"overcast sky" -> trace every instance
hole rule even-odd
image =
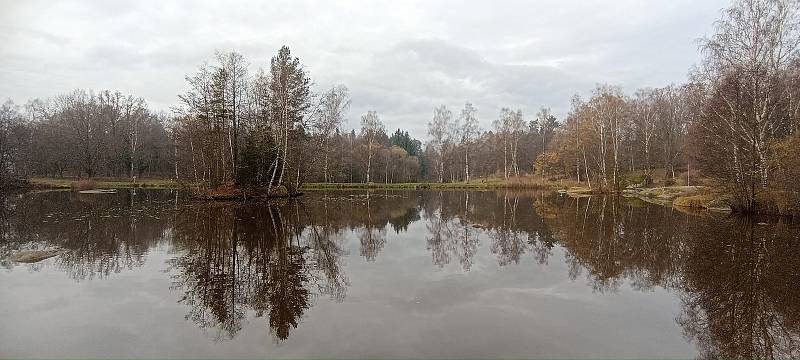
[[[285,43],[302,62],[319,90],[341,82],[351,89],[352,103],[346,127],[357,126],[360,113],[376,109],[390,131],[400,126],[421,138],[435,106],[445,103],[456,115],[466,101],[474,102],[485,130],[503,107],[520,108],[530,120],[541,106],[550,106],[560,118],[566,114],[572,93],[588,94],[597,83],[621,84],[628,94],[640,87],[662,86],[684,81],[689,67],[699,61],[696,39],[711,32],[713,22],[730,2],[720,0],[474,1],[154,1],[40,1],[0,0],[0,98],[11,98],[19,104],[32,97],[48,97],[77,88],[118,90],[145,98],[153,109],[166,111],[186,88],[184,77],[212,58],[215,50],[237,50],[247,58],[252,70],[268,66],[269,58]]]

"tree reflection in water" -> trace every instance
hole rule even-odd
[[[472,271],[477,256],[494,258],[498,266],[513,266],[526,260],[545,264],[565,255],[570,280],[584,278],[596,292],[617,292],[624,286],[644,293],[660,287],[681,296],[681,312],[675,316],[688,340],[695,342],[704,357],[800,357],[800,225],[788,219],[753,219],[727,215],[693,214],[628,199],[605,197],[572,198],[555,194],[500,191],[315,192],[300,200],[252,203],[223,203],[183,202],[175,192],[139,191],[103,196],[88,196],[67,192],[4,196],[0,213],[0,259],[18,250],[58,247],[65,252],[50,262],[77,281],[100,278],[145,264],[149,250],[161,243],[169,244],[170,259],[168,265],[174,289],[188,308],[186,318],[224,340],[235,337],[248,317],[265,317],[276,341],[287,340],[315,299],[321,296],[344,302],[349,284],[343,264],[345,242],[352,239],[359,248],[358,254],[370,263],[384,255],[390,228],[396,233],[406,231],[416,221],[435,268],[457,263],[463,271]],[[25,265],[34,272],[42,265]]]
[[[678,319],[687,337],[696,341],[703,358],[800,358],[800,234],[797,227],[782,221],[769,226],[760,225],[753,218],[727,218],[713,224],[700,222],[692,230],[698,240],[691,242],[684,273],[685,281],[683,285],[682,306],[683,310]]]
[[[121,192],[117,194],[88,195],[71,192],[58,191],[54,192],[20,194],[3,197],[4,207],[3,215],[4,240],[0,245],[0,254],[16,250],[55,248],[63,250],[55,260],[57,266],[68,273],[76,281],[107,277],[115,273],[141,266],[146,260],[148,250],[160,241],[170,226],[169,213],[164,211],[173,204],[175,193],[167,191],[140,191],[135,202],[130,192]],[[42,264],[31,264],[28,268],[34,270]]]
[[[616,199],[586,198],[549,202],[561,215],[550,221],[567,253],[571,276],[576,278],[582,269],[587,269],[591,286],[600,291],[615,291],[625,279],[634,289],[645,291],[659,287],[679,292],[682,301],[681,313],[676,319],[683,329],[687,339],[696,343],[703,358],[795,358],[800,356],[800,277],[800,226],[789,219],[758,219],[735,216],[703,214],[686,214],[672,208],[646,205],[640,202]],[[574,216],[566,215],[572,206]]]
[[[170,261],[174,276],[174,288],[184,292],[181,302],[187,304],[191,309],[187,317],[203,328],[217,328],[219,339],[232,338],[239,331],[247,310],[253,310],[258,317],[268,315],[270,327],[278,340],[286,340],[292,328],[296,328],[304,312],[310,305],[313,287],[317,294],[326,294],[339,301],[343,299],[347,282],[340,267],[341,247],[333,240],[335,232],[316,223],[298,200],[276,203],[225,204],[215,203],[196,204],[183,210],[177,215],[173,239],[177,250],[183,254]]]

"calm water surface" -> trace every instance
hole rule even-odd
[[[235,203],[190,202],[173,191],[141,191],[98,195],[52,192],[8,196],[3,199],[0,226],[0,356],[5,357],[465,357],[800,357],[800,226],[789,219],[732,217],[722,214],[690,213],[628,200],[598,197],[580,198],[529,192],[406,191],[312,192],[298,201]],[[61,255],[34,264],[12,263],[7,257],[20,250],[62,248]]]

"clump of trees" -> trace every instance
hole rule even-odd
[[[498,118],[492,122],[493,129],[483,132],[479,125],[478,109],[467,101],[457,118],[445,104],[437,107],[428,126],[429,141],[426,145],[422,160],[423,164],[435,164],[423,168],[422,178],[443,182],[469,181],[474,177],[488,177],[495,176],[505,178],[535,173],[535,158],[546,150],[552,139],[554,130],[558,127],[558,123],[548,109],[544,109],[544,120],[535,119],[526,122],[521,110],[502,109]]]
[[[702,40],[705,61],[696,76],[704,82],[701,116],[693,127],[693,141],[698,150],[696,158],[705,171],[720,181],[735,198],[735,205],[744,210],[755,210],[776,200],[764,198],[776,195],[771,190],[780,189],[779,198],[790,197],[795,204],[800,200],[796,178],[799,174],[790,159],[800,152],[795,139],[800,121],[798,117],[798,96],[800,92],[800,58],[797,50],[800,43],[800,15],[797,2],[786,0],[740,0],[724,11],[721,19],[717,21],[715,34]]]
[[[687,144],[688,126],[698,110],[692,99],[699,84],[651,89],[640,89],[632,99],[618,87],[599,84],[589,99],[573,98],[571,111],[563,122],[559,122],[548,107],[541,108],[533,119],[526,120],[522,111],[503,108],[489,131],[482,132],[477,124],[477,110],[469,102],[456,120],[445,105],[435,108],[433,119],[428,126],[429,139],[423,162],[436,164],[423,175],[440,182],[469,180],[471,176],[509,178],[515,176],[539,174],[543,178],[569,178],[603,191],[616,191],[628,184],[627,173],[642,172],[651,183],[655,168],[665,168],[667,182],[674,182],[679,174],[678,169],[688,165]]]
[[[106,90],[96,93],[84,90],[76,90],[51,98],[30,100],[23,106],[19,106],[8,100],[0,108],[0,182],[5,183],[12,179],[36,176],[63,176],[67,175],[93,177],[100,176],[119,177],[150,176],[170,176],[174,167],[168,117],[150,110],[142,98]]]
[[[292,195],[307,180],[331,182],[354,181],[415,181],[419,172],[418,154],[420,145],[402,131],[390,139],[377,112],[371,111],[361,116],[361,132],[342,132],[341,127],[350,104],[349,91],[344,85],[336,85],[320,93],[312,92],[310,79],[299,60],[284,45],[271,60],[268,69],[258,69],[253,77],[248,75],[248,65],[239,53],[217,53],[215,64],[202,66],[196,75],[186,77],[191,90],[179,97],[181,105],[176,112],[176,148],[179,177],[214,188],[224,184],[264,188],[269,192],[278,187],[284,188]]]
[[[550,153],[543,162],[578,181],[584,181],[602,191],[617,191],[631,180],[625,174],[641,172],[643,185],[652,184],[655,168],[664,168],[664,180],[666,184],[675,183],[679,174],[677,169],[688,169],[687,137],[690,123],[697,115],[697,109],[689,99],[694,95],[695,84],[680,86],[671,85],[663,88],[639,89],[633,98],[625,95],[620,88],[607,85],[598,85],[586,101],[575,95],[572,101],[572,108],[565,121],[555,131],[551,149],[557,157]]]
[[[293,194],[303,179],[310,131],[319,130],[322,125],[310,122],[311,95],[309,87],[310,81],[298,59],[292,56],[288,47],[282,47],[276,56],[271,59],[268,71],[260,68],[253,78],[248,77],[248,66],[243,56],[235,52],[217,54],[215,65],[203,65],[196,74],[186,78],[191,90],[178,97],[182,105],[177,108],[176,137],[179,174],[184,178],[213,188],[226,183],[245,185],[264,186],[269,190],[274,186],[284,186]]]

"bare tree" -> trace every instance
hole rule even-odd
[[[432,121],[428,123],[428,134],[431,139],[431,144],[437,153],[438,163],[438,179],[440,183],[444,183],[444,162],[447,148],[451,142],[451,133],[453,117],[452,116],[452,112],[443,105],[434,109],[434,115]]]
[[[279,146],[279,156],[274,159],[271,179],[269,183],[270,188],[273,184],[285,184],[284,177],[287,164],[290,160],[290,135],[298,124],[302,122],[309,105],[309,88],[310,80],[306,75],[298,58],[292,56],[288,46],[283,46],[275,57],[271,58],[270,77],[270,118],[273,129],[277,130],[277,138]],[[295,164],[299,172],[301,164]]]
[[[469,148],[472,143],[477,137],[479,135],[480,129],[476,115],[477,110],[475,108],[471,103],[466,103],[464,108],[461,112],[460,119],[461,124],[459,131],[461,143],[464,148],[465,156],[465,181],[470,182],[469,153]]]
[[[715,25],[716,34],[702,40],[702,47],[706,56],[703,68],[697,75],[706,81],[710,88],[710,100],[699,124],[699,140],[704,151],[713,151],[722,153],[699,157],[701,162],[710,173],[727,183],[738,199],[741,207],[745,209],[753,209],[758,189],[767,187],[769,178],[770,140],[789,131],[790,119],[787,112],[788,93],[785,76],[790,65],[797,57],[797,49],[800,42],[800,16],[798,12],[799,2],[790,0],[736,0],[728,9],[724,10],[722,18]]]
[[[525,124],[523,114],[521,110],[517,110],[516,112],[511,113],[509,125],[509,134],[511,139],[510,143],[511,147],[511,153],[512,169],[516,177],[520,175],[518,159],[519,147],[519,140],[523,137],[525,129]]]
[[[514,113],[508,108],[502,108],[501,111],[500,118],[494,121],[493,124],[497,136],[500,137],[503,144],[503,173],[506,180],[509,176],[508,161],[508,153],[512,119],[514,117]]]
[[[370,177],[373,154],[377,148],[377,140],[379,135],[385,132],[385,128],[376,111],[369,111],[361,117],[361,133],[367,143],[367,156],[366,183],[370,183]]]
[[[243,56],[237,52],[219,53],[216,54],[219,65],[218,66],[226,75],[226,81],[223,85],[227,100],[224,105],[226,115],[229,119],[230,123],[228,134],[229,147],[232,160],[233,179],[238,179],[239,159],[239,146],[241,119],[245,112],[247,99],[248,79],[247,71],[248,65]]]
[[[619,173],[620,153],[622,141],[622,127],[627,105],[620,89],[616,87],[602,85],[597,87],[587,105],[592,117],[592,126],[598,138],[598,153],[596,157],[602,179],[602,186],[609,188],[609,172],[612,178],[613,190],[618,190],[619,180]],[[611,168],[607,165],[610,160]]]
[[[655,139],[658,122],[658,94],[655,90],[649,89],[641,89],[636,92],[636,96],[632,103],[633,111],[633,124],[636,137],[641,144],[644,153],[645,171],[645,175],[649,177],[652,171],[651,157],[650,156],[653,144]]]
[[[323,173],[325,182],[330,182],[329,171],[329,155],[330,151],[329,146],[332,135],[339,129],[344,119],[344,114],[350,106],[349,90],[343,85],[337,85],[323,93],[320,102],[320,110],[314,120],[314,126],[316,135],[319,139],[321,149],[324,153]]]
[[[27,137],[16,136],[21,134],[14,130],[23,124],[23,117],[19,107],[9,99],[0,105],[0,189],[12,185],[13,177],[21,174],[18,160],[27,146]]]
[[[558,124],[554,115],[552,115],[551,109],[547,107],[542,107],[537,114],[536,123],[541,141],[541,148],[539,155],[543,154],[547,151],[548,145]],[[544,171],[541,172],[542,177],[542,181],[544,181]]]

